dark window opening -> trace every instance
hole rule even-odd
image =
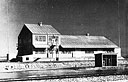
[[[94,53],[94,51],[90,51],[92,50],[88,51],[85,51],[85,53]]]
[[[73,54],[72,52],[72,56],[73,58]]]
[[[59,37],[57,36],[49,36],[48,41],[54,43],[58,43]]]
[[[98,53],[100,54],[95,54],[95,65],[96,67],[109,66],[117,66],[117,54],[108,54]]]
[[[29,60],[29,57],[26,57],[26,60]]]
[[[46,49],[44,48],[38,49],[40,48],[35,48],[34,50],[36,55],[37,54],[46,54]]]
[[[47,54],[47,58],[49,58],[48,52]]]
[[[103,65],[106,66],[117,66],[117,55],[103,55]]]

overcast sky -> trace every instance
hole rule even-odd
[[[90,35],[95,36],[104,36],[106,37],[122,48],[122,54],[125,55],[128,48],[127,49],[126,36],[127,35],[126,28],[127,24],[126,23],[126,13],[127,15],[126,8],[126,4],[125,0],[115,0],[0,0],[0,49],[1,55],[5,55],[9,52],[10,56],[14,58],[17,54],[16,45],[18,37],[18,35],[23,27],[24,23],[37,23],[41,21],[45,24],[47,24],[51,25],[55,28],[62,34],[84,35],[87,33],[90,33]],[[119,34],[121,35],[120,40],[120,46],[119,43]]]

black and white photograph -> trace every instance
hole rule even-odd
[[[0,82],[128,82],[128,0],[0,0]]]

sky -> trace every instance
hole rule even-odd
[[[45,24],[47,24],[51,25],[62,34],[77,35],[84,35],[89,32],[91,36],[105,36],[116,44],[121,47],[122,51],[122,55],[126,56],[128,52],[127,35],[128,35],[127,30],[127,17],[126,19],[127,13],[127,0],[0,0],[0,19],[1,17],[0,24],[0,48],[1,56],[5,55],[9,52],[10,58],[17,56],[17,48],[18,36],[22,28],[25,23],[37,23],[41,21]]]

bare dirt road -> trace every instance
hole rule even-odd
[[[102,77],[106,76],[104,77],[108,76],[107,77],[111,76],[111,77],[111,78],[115,78],[117,77],[112,77],[113,76],[125,75],[125,77],[128,77],[128,69],[103,69],[97,70],[99,69],[94,69],[88,68],[90,69],[80,68],[70,68],[66,69],[55,69],[51,70],[53,69],[47,70],[39,70],[29,71],[31,70],[27,71],[22,71],[6,72],[1,72],[0,75],[0,81],[33,81],[37,80],[35,81],[46,80],[62,79],[68,78],[66,79],[72,78],[70,79],[75,78],[89,78]],[[124,78],[122,77],[119,78],[123,78],[121,80]]]

